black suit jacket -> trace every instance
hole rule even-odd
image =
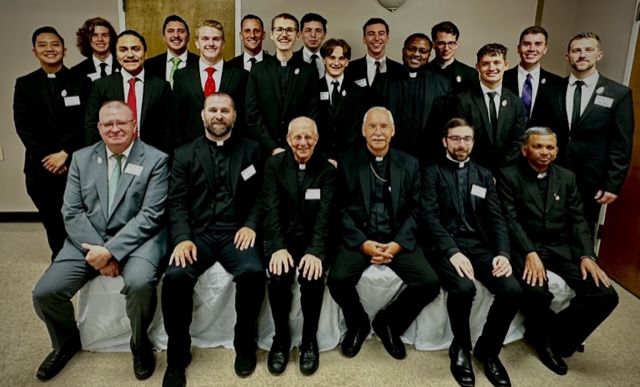
[[[200,76],[199,62],[197,61],[175,72],[174,76],[172,116],[175,132],[174,137],[178,145],[188,143],[204,134],[204,127],[201,115],[205,98]],[[237,113],[236,124],[234,128],[234,136],[245,136],[244,130],[243,107],[248,75],[243,69],[229,65],[225,62],[223,66],[220,85],[216,85],[216,91],[221,91],[227,93],[233,98]]]
[[[319,134],[318,146],[325,152],[328,157],[337,160],[341,159],[348,154],[365,146],[365,142],[361,129],[364,115],[371,106],[371,99],[366,90],[353,83],[348,81],[344,77],[337,100],[332,107],[329,97],[333,88],[328,87],[325,77],[319,80],[320,99],[319,104],[319,113],[317,123]]]
[[[595,257],[589,226],[584,218],[582,202],[573,172],[559,166],[552,164],[548,170],[548,187],[546,197],[542,196],[536,184],[537,174],[525,159],[502,169],[498,177],[498,190],[509,229],[514,258],[523,260],[529,252],[538,252],[541,248],[545,248],[566,259],[579,261],[580,257],[585,256]]]
[[[490,170],[495,174],[499,168],[517,159],[520,153],[519,147],[521,143],[521,137],[525,129],[525,114],[521,99],[503,86],[501,95],[497,127],[497,141],[494,142],[494,134],[491,128],[488,110],[481,87],[477,85],[456,95],[455,99],[453,116],[465,118],[475,129],[475,138],[473,150],[471,154],[472,159],[482,166]]]
[[[549,105],[541,125],[550,127],[558,136],[559,151],[557,162],[576,173],[581,192],[589,192],[592,198],[599,189],[614,193],[619,193],[626,176],[630,164],[633,140],[634,124],[633,102],[631,89],[600,75],[592,97],[578,121],[575,128],[570,129],[566,109],[566,93],[568,85],[568,78],[558,85],[553,87],[550,93]],[[610,102],[611,107],[601,106]],[[595,103],[597,97],[601,105]]]
[[[173,145],[171,135],[171,124],[170,120],[171,106],[171,89],[169,83],[145,71],[144,79],[143,98],[140,117],[138,117],[138,124],[140,139],[146,143],[168,154],[172,153]],[[101,140],[97,126],[99,119],[99,110],[103,103],[110,100],[126,101],[123,83],[123,77],[121,73],[117,72],[94,82],[90,94],[85,117],[85,144],[90,145]]]
[[[402,67],[401,71],[378,76],[372,86],[374,105],[383,106],[390,110],[395,120],[396,134],[390,145],[420,159],[420,163],[427,164],[435,162],[438,155],[442,155],[441,134],[451,97],[451,87],[448,79],[428,71],[423,68],[419,69],[415,79],[410,79],[408,71]],[[419,128],[407,127],[402,114],[409,105],[422,110],[422,121]],[[407,82],[423,82],[424,96],[407,96]],[[409,133],[418,129],[419,133]]]
[[[531,113],[531,117],[527,117],[527,128],[534,126],[543,119],[544,115],[548,114],[545,110],[545,106],[549,103],[547,102],[551,96],[549,95],[552,85],[557,85],[562,82],[562,78],[541,68],[540,73],[538,88],[535,100],[533,103],[533,110]],[[503,86],[508,89],[517,96],[520,96],[518,85],[518,66],[515,67],[504,72],[503,81]]]
[[[59,84],[58,89],[54,94],[49,87],[47,75],[41,68],[16,80],[13,103],[13,112],[15,125],[17,133],[26,148],[25,155],[24,173],[29,175],[50,174],[43,166],[42,161],[46,156],[64,150],[70,157],[75,150],[83,146],[83,131],[84,113],[88,92],[87,84],[84,80],[74,77],[69,69],[64,67],[55,74]],[[67,167],[71,161],[71,157],[67,158]],[[77,101],[72,97],[78,97]]]
[[[175,150],[171,173],[168,202],[171,241],[174,246],[183,241],[190,240],[206,231],[214,216],[211,204],[215,199],[216,186],[207,137],[203,136]],[[231,183],[231,192],[234,198],[237,221],[242,226],[247,226],[256,232],[260,222],[260,206],[257,199],[261,191],[262,184],[259,166],[260,159],[259,146],[256,142],[237,136],[233,136],[223,145],[231,147],[229,179]],[[251,175],[250,170],[256,172]]]
[[[361,81],[363,78],[369,88],[372,85],[368,83],[367,69],[366,56],[349,62],[349,64],[345,70],[345,78],[351,82]],[[390,74],[401,73],[405,71],[402,64],[392,60],[388,56],[386,59],[386,70],[385,74]],[[375,77],[374,80],[375,83]]]
[[[426,69],[434,73],[445,77],[449,79],[451,86],[455,92],[459,92],[463,90],[471,87],[479,82],[479,76],[476,69],[454,59],[452,63],[444,69],[433,60],[426,65]]]
[[[84,60],[71,68],[71,71],[78,77],[88,81],[88,82],[92,84],[93,80],[87,76],[90,74],[100,73],[96,69],[93,62],[93,57]],[[112,54],[113,58],[112,64],[113,68],[112,74],[121,71],[121,67],[120,63],[116,60],[115,55]]]
[[[325,251],[333,223],[335,206],[334,198],[336,186],[336,168],[320,155],[314,154],[306,164],[306,170],[302,185],[298,186],[297,172],[298,164],[295,160],[291,151],[286,151],[267,159],[265,168],[264,187],[262,199],[264,204],[265,219],[264,224],[266,248],[266,256],[270,257],[275,251],[288,248],[292,244],[305,246],[304,253],[313,255],[324,260]],[[298,228],[302,225],[304,229],[304,235],[299,235]],[[319,192],[317,197],[311,193]]]
[[[340,192],[338,192],[343,242],[348,248],[356,248],[369,239],[366,233],[367,223],[369,222],[371,199],[371,170],[368,150],[361,149],[346,156],[338,166]],[[416,248],[417,224],[420,213],[420,173],[418,161],[413,157],[398,150],[390,149],[385,157],[389,157],[389,180],[388,184],[391,194],[391,224],[394,235],[393,240],[407,250],[412,251]]]
[[[274,57],[269,57],[260,62],[255,64],[249,76],[246,95],[246,120],[249,135],[260,143],[264,151],[269,155],[273,149],[279,147],[286,148],[286,133],[291,120],[300,116],[306,116],[316,120],[318,116],[318,104],[319,100],[318,83],[318,75],[316,67],[303,61],[291,59],[287,65],[292,67],[284,99],[281,92],[279,70],[280,62]]]
[[[460,251],[455,240],[459,231],[458,226],[460,221],[459,188],[455,170],[458,166],[449,160],[443,160],[424,169],[421,195],[423,212],[422,217],[427,240],[448,258]],[[508,257],[510,250],[507,227],[501,211],[500,203],[491,172],[470,160],[466,167],[470,169],[468,178],[469,188],[468,196],[470,208],[464,208],[467,219],[476,230],[478,235],[488,250],[492,251],[494,255],[504,255]],[[471,194],[474,185],[485,189],[484,196]]]
[[[163,52],[149,59],[145,60],[144,65],[145,70],[151,74],[161,79],[165,79],[166,75],[167,67],[173,66],[167,62],[167,51],[163,51]],[[198,55],[188,51],[186,66],[188,66],[193,63],[197,63],[199,59]],[[174,77],[175,79],[175,72]]]

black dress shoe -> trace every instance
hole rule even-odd
[[[139,380],[143,380],[147,379],[152,376],[155,370],[155,357],[152,348],[148,346],[148,349],[140,350],[132,350],[133,358],[133,365],[135,377]]]
[[[57,375],[74,355],[81,350],[81,344],[79,338],[67,344],[60,351],[52,351],[44,360],[40,365],[37,371],[36,377],[40,380],[45,381],[50,379]]]
[[[506,370],[499,359],[497,355],[493,356],[488,356],[482,359],[478,359],[483,365],[485,375],[492,385],[498,387],[511,387],[510,379]]]
[[[450,369],[453,376],[456,381],[459,384],[464,387],[473,387],[475,384],[475,378],[472,366],[470,351],[456,345],[452,344],[449,350],[449,356],[451,360]]]
[[[165,372],[162,383],[162,387],[186,387],[186,381],[185,368],[176,367],[168,366]]]
[[[362,325],[357,328],[347,330],[344,338],[341,344],[341,351],[343,355],[350,358],[356,356],[360,350],[363,343],[370,331],[370,327],[368,322]]]
[[[251,350],[247,351],[243,350],[242,351],[236,350],[236,356],[234,364],[234,369],[236,374],[240,377],[246,377],[252,374],[256,367],[256,357],[255,350]]]
[[[286,369],[289,359],[290,343],[280,339],[274,338],[270,351],[269,350],[267,365],[270,373],[277,376],[283,373]]]
[[[559,375],[563,375],[567,374],[568,370],[567,364],[564,361],[560,355],[559,356],[547,342],[546,345],[540,345],[537,349],[536,347],[539,357],[539,358],[544,365],[555,373]]]
[[[302,345],[300,347],[300,370],[303,375],[307,376],[311,375],[316,372],[319,366],[319,355],[317,343],[315,340],[311,340],[307,341],[303,339]]]
[[[381,340],[388,353],[395,359],[402,359],[406,357],[406,349],[399,335],[395,334],[388,323],[379,313],[373,321],[372,325],[374,332]]]

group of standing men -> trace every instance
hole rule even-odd
[[[573,74],[565,80],[539,68],[547,47],[547,31],[537,26],[523,30],[518,47],[521,63],[509,71],[504,45],[488,44],[479,49],[474,69],[455,60],[459,31],[451,21],[434,26],[430,38],[420,32],[405,38],[401,64],[386,57],[389,27],[383,19],[369,19],[362,28],[367,55],[351,62],[351,47],[342,39],[327,39],[327,21],[318,14],[307,14],[300,20],[286,13],[273,17],[270,34],[277,50],[272,57],[261,49],[266,34],[261,18],[247,14],[240,25],[243,54],[227,62],[222,57],[225,38],[222,24],[205,19],[194,33],[199,56],[186,50],[190,35],[187,23],[177,15],[167,16],[162,29],[167,52],[146,60],[146,39],[131,29],[118,34],[104,18],[89,19],[77,32],[78,46],[87,59],[70,70],[63,66],[64,39],[50,26],[33,33],[33,48],[42,68],[17,80],[14,101],[15,126],[26,148],[25,170],[27,189],[42,216],[54,261],[33,290],[34,307],[49,329],[53,350],[38,369],[37,377],[45,381],[56,375],[81,347],[70,299],[88,280],[99,275],[122,276],[132,330],[131,346],[136,378],[147,379],[155,370],[155,359],[146,332],[155,311],[157,282],[164,271],[161,301],[169,341],[164,386],[184,386],[190,361],[192,296],[198,277],[218,261],[236,281],[235,373],[248,377],[256,367],[256,322],[267,286],[276,331],[266,365],[277,376],[287,367],[291,343],[288,320],[294,276],[297,268],[304,322],[299,369],[308,376],[319,366],[317,331],[327,268],[332,265],[327,281],[331,294],[342,309],[348,329],[340,348],[345,357],[355,357],[372,328],[394,359],[407,356],[400,336],[444,287],[454,339],[449,351],[453,376],[463,386],[475,385],[471,349],[493,385],[510,386],[509,376],[498,358],[509,325],[520,306],[526,313],[527,340],[535,347],[544,365],[560,375],[568,372],[565,361],[617,305],[617,296],[596,260],[591,237],[600,204],[614,201],[630,164],[633,116],[630,90],[600,75],[595,67],[602,54],[597,34],[580,34],[570,39],[567,56]],[[389,265],[408,286],[370,323],[354,286],[370,264]],[[481,336],[473,349],[468,323],[475,292],[474,278],[496,295]],[[567,309],[554,315],[546,277],[547,267],[563,277],[577,294]],[[297,37],[302,37],[304,48],[294,52]],[[47,115],[34,110],[47,105]],[[427,62],[433,47],[436,59]]]

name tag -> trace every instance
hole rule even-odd
[[[67,96],[69,97],[64,97],[64,103],[66,107],[77,106],[81,105],[80,104],[80,100],[79,96]]]
[[[608,108],[610,108],[612,105],[614,101],[614,99],[609,97],[601,96],[596,96],[595,101],[594,99],[594,104]]]
[[[366,87],[367,85],[367,80],[366,78],[362,78],[364,79],[356,80],[355,82],[358,86],[362,87]]]
[[[318,188],[310,188],[306,190],[305,196],[305,200],[319,200],[321,197],[321,190]]]
[[[124,171],[125,173],[130,174],[136,176],[140,176],[141,173],[143,169],[143,167],[139,165],[131,164],[127,164]]]
[[[471,194],[473,195],[484,199],[486,196],[487,189],[483,187],[474,184],[472,185]]]
[[[87,74],[87,78],[88,76],[92,81],[92,82],[98,79],[100,79],[100,74],[96,72],[96,73]]]
[[[246,181],[254,175],[256,174],[256,170],[254,166],[252,164],[241,172],[241,175],[244,181]]]
[[[329,92],[320,92],[320,100],[329,100]]]

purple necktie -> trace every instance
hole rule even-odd
[[[521,98],[523,102],[525,109],[527,120],[529,120],[531,116],[532,94],[532,85],[531,80],[532,76],[528,73],[525,81],[523,86]]]

